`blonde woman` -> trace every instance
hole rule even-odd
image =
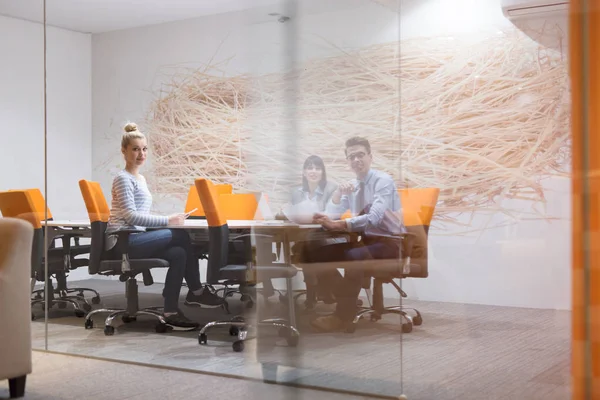
[[[186,214],[175,214],[170,216],[150,215],[152,197],[145,179],[139,172],[147,158],[147,140],[134,123],[129,123],[124,128],[121,144],[121,150],[125,160],[125,169],[119,172],[113,180],[111,212],[107,228],[107,251],[115,251],[117,238],[115,234],[119,229],[126,228],[144,229],[149,228],[164,228],[129,235],[129,258],[161,258],[167,260],[170,265],[167,273],[163,292],[164,302],[164,313],[166,324],[177,330],[194,330],[200,325],[188,319],[178,308],[179,297],[184,277],[187,283],[189,290],[184,304],[212,308],[223,306],[224,300],[202,286],[200,279],[198,260],[195,254],[188,234],[183,229],[170,229],[169,226],[183,225]]]

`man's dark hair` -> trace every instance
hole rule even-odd
[[[348,139],[345,144],[345,152],[347,155],[347,148],[353,146],[361,145],[364,146],[368,154],[372,153],[371,152],[371,149],[369,141],[366,138],[362,137],[356,136]]]

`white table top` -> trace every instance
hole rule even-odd
[[[276,228],[287,229],[291,228],[310,229],[316,229],[321,227],[319,224],[312,224],[300,225],[286,221],[276,220],[270,220],[266,221],[258,220],[229,220],[227,222],[230,229],[270,228]],[[50,227],[81,228],[89,228],[90,224],[89,220],[53,220],[46,223]],[[208,229],[208,224],[206,220],[196,219],[187,219],[184,225],[176,226],[169,226],[169,228],[190,229]]]

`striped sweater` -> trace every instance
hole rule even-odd
[[[112,191],[112,201],[109,220],[106,231],[108,236],[106,246],[107,249],[112,248],[116,242],[116,237],[115,232],[121,229],[143,229],[147,227],[159,227],[168,225],[168,216],[161,216],[151,215],[150,210],[152,203],[152,196],[147,186],[145,178],[141,175],[137,178],[125,170],[121,170],[113,180]]]

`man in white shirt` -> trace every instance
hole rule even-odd
[[[346,140],[345,153],[350,167],[356,175],[356,179],[339,186],[328,203],[324,214],[316,214],[314,220],[329,231],[358,232],[362,239],[357,243],[339,243],[311,249],[309,256],[311,262],[327,262],[378,259],[397,259],[400,255],[398,242],[391,237],[405,231],[401,218],[401,203],[395,184],[391,176],[381,171],[371,169],[372,157],[370,144],[366,138],[354,137]],[[333,315],[317,318],[311,324],[320,331],[333,331],[343,329],[356,315],[358,298],[364,277],[364,271],[357,269],[346,269],[343,279],[337,270],[330,272],[323,272],[319,279],[329,279],[337,302],[336,311]],[[338,218],[349,208],[353,217],[343,220]]]

